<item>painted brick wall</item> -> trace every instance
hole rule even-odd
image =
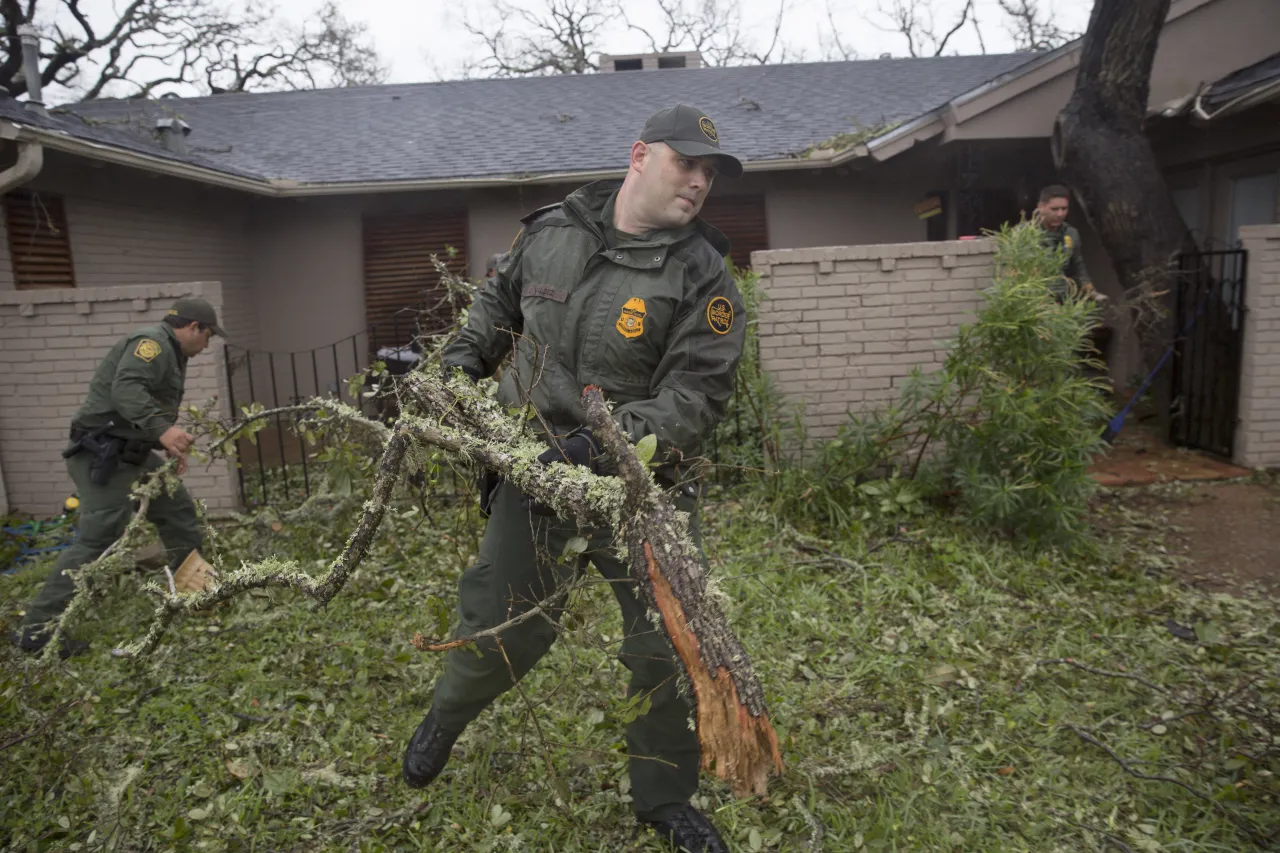
[[[752,267],[761,273],[765,297],[760,316],[761,367],[773,375],[779,387],[791,400],[805,403],[807,429],[813,438],[830,438],[849,414],[896,398],[913,365],[933,370],[945,359],[945,345],[963,323],[972,322],[980,303],[979,291],[991,283],[993,245],[987,240],[978,240],[763,251],[752,254]]]
[[[1236,462],[1251,467],[1280,468],[1280,224],[1241,227],[1240,237],[1248,254],[1248,269],[1245,294],[1246,313],[1244,333],[1239,418],[1236,445]]]
[[[221,312],[223,291],[218,283],[194,282],[39,291],[0,291],[0,429],[0,463],[10,508],[42,516],[56,514],[74,487],[60,454],[65,445],[71,418],[83,402],[89,382],[100,358],[125,334],[160,319],[179,295],[204,296]],[[226,416],[226,395],[221,342],[217,337],[211,347],[189,363],[184,403],[199,405],[216,395]],[[210,467],[195,464],[184,478],[194,498],[205,501],[211,511],[231,509],[237,503],[234,474],[227,464]]]

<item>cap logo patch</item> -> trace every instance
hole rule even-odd
[[[631,339],[637,338],[643,334],[643,323],[646,312],[645,302],[642,298],[630,297],[622,308],[620,315],[616,323],[617,330],[624,338]]]
[[[718,296],[710,301],[706,311],[707,321],[714,332],[721,335],[727,334],[732,329],[734,321],[734,309],[732,303],[724,297]]]
[[[144,338],[138,341],[134,351],[134,355],[145,362],[150,363],[161,353],[162,349],[159,343],[149,338]]]
[[[172,308],[167,311],[167,315],[171,315],[176,316],[178,312],[175,308]]]
[[[713,123],[709,118],[704,116],[699,120],[699,126],[704,135],[713,142],[718,142],[718,133]]]

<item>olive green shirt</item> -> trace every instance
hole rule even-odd
[[[158,442],[160,436],[177,421],[179,408],[184,392],[187,360],[171,327],[163,323],[141,328],[119,341],[99,364],[91,381],[87,398],[72,422],[80,427],[93,428],[112,420],[116,425],[110,432],[117,436]]]
[[[746,322],[744,302],[724,261],[730,245],[720,232],[697,219],[681,229],[629,235],[612,228],[618,181],[599,181],[527,217],[507,256],[471,306],[466,325],[444,351],[444,363],[490,377],[510,354],[499,384],[498,399],[510,407],[532,402],[552,430],[561,436],[585,424],[581,400],[585,385],[599,385],[613,405],[614,419],[633,443],[652,433],[659,441],[654,460],[665,464],[657,473],[675,479],[680,461],[694,458],[725,412],[745,340]]]
[[[1043,233],[1042,242],[1045,246],[1053,248],[1063,247],[1068,254],[1062,268],[1062,278],[1050,287],[1057,295],[1064,296],[1068,290],[1066,280],[1070,279],[1078,288],[1092,283],[1083,259],[1082,244],[1078,230],[1065,222],[1056,229],[1048,229],[1041,225]]]

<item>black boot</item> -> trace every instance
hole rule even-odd
[[[658,835],[668,840],[680,851],[691,853],[729,853],[729,848],[710,820],[688,802],[678,806],[669,806],[659,811],[657,817],[640,817],[640,822],[653,828]]]
[[[33,655],[42,652],[47,645],[53,631],[44,632],[38,628],[28,630],[11,632],[10,637],[11,642],[23,651]],[[89,643],[64,634],[60,640],[59,657],[64,660],[87,651],[89,647]]]
[[[425,788],[441,773],[448,761],[453,747],[461,732],[450,732],[440,727],[433,709],[419,725],[406,748],[402,768],[403,780],[413,788]]]

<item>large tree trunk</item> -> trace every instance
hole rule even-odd
[[[1194,248],[1143,129],[1149,95],[1151,71],[1161,29],[1169,10],[1171,0],[1096,0],[1084,40],[1074,94],[1056,119],[1052,142],[1054,161],[1064,181],[1071,187],[1110,256],[1125,296],[1123,307],[1138,338],[1147,371],[1153,367],[1172,340],[1168,309],[1175,288],[1176,253]],[[1154,383],[1160,402],[1167,401],[1167,380]]]

